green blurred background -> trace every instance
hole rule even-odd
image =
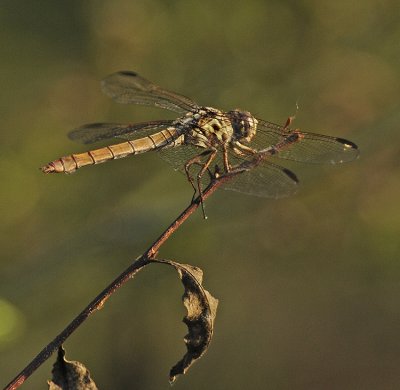
[[[0,7],[0,44],[1,183],[0,379],[4,386],[100,291],[154,240],[191,199],[191,189],[183,176],[175,172],[153,153],[84,169],[73,175],[44,176],[37,167],[65,154],[86,150],[66,137],[68,131],[84,123],[103,121],[137,121],[174,118],[174,114],[142,106],[119,106],[101,94],[99,80],[117,70],[135,70],[156,83],[186,95],[202,104],[227,109],[240,107],[271,121],[282,123],[300,107],[295,124],[302,129],[344,137],[360,145],[360,160],[342,167],[290,165],[302,180],[299,193],[291,198],[276,201],[220,191],[207,202],[208,221],[198,213],[164,246],[159,256],[199,266],[205,271],[205,285],[220,301],[214,339],[206,356],[175,384],[174,389],[392,389],[400,387],[400,258],[399,178],[400,4],[398,0],[353,2],[345,1],[191,1],[24,1],[2,0]],[[65,343],[68,358],[86,363],[100,389],[168,389],[168,369],[185,353],[182,290],[174,270],[159,265],[148,267],[116,294]],[[32,375],[23,388],[44,389],[54,358]]]

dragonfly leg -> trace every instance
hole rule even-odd
[[[203,156],[207,156],[212,152],[209,150],[207,150],[187,161],[184,167],[187,178],[191,185],[194,191],[192,199],[192,203],[193,202],[196,196],[197,192],[197,188],[194,180],[191,174],[190,173],[190,169],[192,165],[198,165],[202,167],[204,165],[203,160]]]
[[[205,213],[205,207],[203,199],[203,193],[201,184],[201,180],[203,176],[206,171],[209,171],[209,167],[212,162],[217,154],[217,150],[212,150],[207,160],[206,161],[203,165],[197,176],[197,187],[200,199],[204,219],[208,219]]]
[[[231,165],[229,164],[228,153],[227,149],[225,144],[224,143],[223,150],[223,160],[225,171],[226,173],[230,172],[231,168]]]
[[[209,167],[211,163],[214,159],[217,153],[217,150],[207,150],[202,153],[198,155],[186,162],[185,167],[185,171],[188,179],[194,189],[194,193],[192,198],[192,202],[193,202],[197,193],[199,195],[203,213],[204,218],[206,219],[205,208],[204,209],[203,195],[201,183],[201,180],[205,172],[208,171],[209,173]],[[192,165],[199,165],[201,168],[197,175],[196,184],[194,179],[190,173],[190,169]],[[204,156],[208,156],[206,161],[204,163],[203,158]]]

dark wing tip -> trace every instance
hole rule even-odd
[[[295,173],[290,170],[286,168],[284,168],[283,171],[287,176],[293,180],[296,184],[299,183],[299,180],[295,174]]]
[[[119,71],[115,73],[128,76],[138,76],[138,74],[136,72],[132,71]]]
[[[341,143],[346,147],[350,149],[358,150],[358,146],[354,143],[348,140],[341,138],[336,138],[337,141]]]
[[[118,71],[111,74],[110,74],[104,78],[101,82],[103,88],[106,87],[107,83],[119,76],[138,77],[138,75],[136,72],[132,71],[125,70],[123,71]]]

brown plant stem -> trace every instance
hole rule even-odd
[[[147,265],[152,262],[161,247],[169,238],[194,212],[199,206],[201,202],[198,196],[173,222],[150,247],[147,251],[136,260],[112,282],[95,298],[90,302],[82,312],[78,314],[66,328],[62,331],[45,347],[39,353],[3,390],[11,390],[16,389],[22,385],[30,375],[48,359],[65,341],[87,318],[97,310],[101,309],[104,304],[113,293],[130,279],[140,270]],[[201,199],[205,200],[214,193],[217,188],[240,172],[230,173],[213,180],[204,191]]]

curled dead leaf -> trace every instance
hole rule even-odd
[[[187,352],[184,356],[170,371],[170,382],[173,383],[179,374],[185,374],[189,367],[206,352],[211,341],[218,302],[202,285],[203,273],[201,269],[190,265],[182,264],[173,261],[154,259],[154,262],[171,265],[177,270],[185,289],[183,297],[183,302],[187,310],[187,314],[182,321],[187,325],[189,331],[184,340],[187,348]]]
[[[48,382],[49,390],[97,390],[97,386],[91,378],[89,370],[81,363],[77,361],[69,361],[65,359],[65,351],[61,345],[58,350],[57,359],[53,366],[52,372],[53,376],[52,380]]]

